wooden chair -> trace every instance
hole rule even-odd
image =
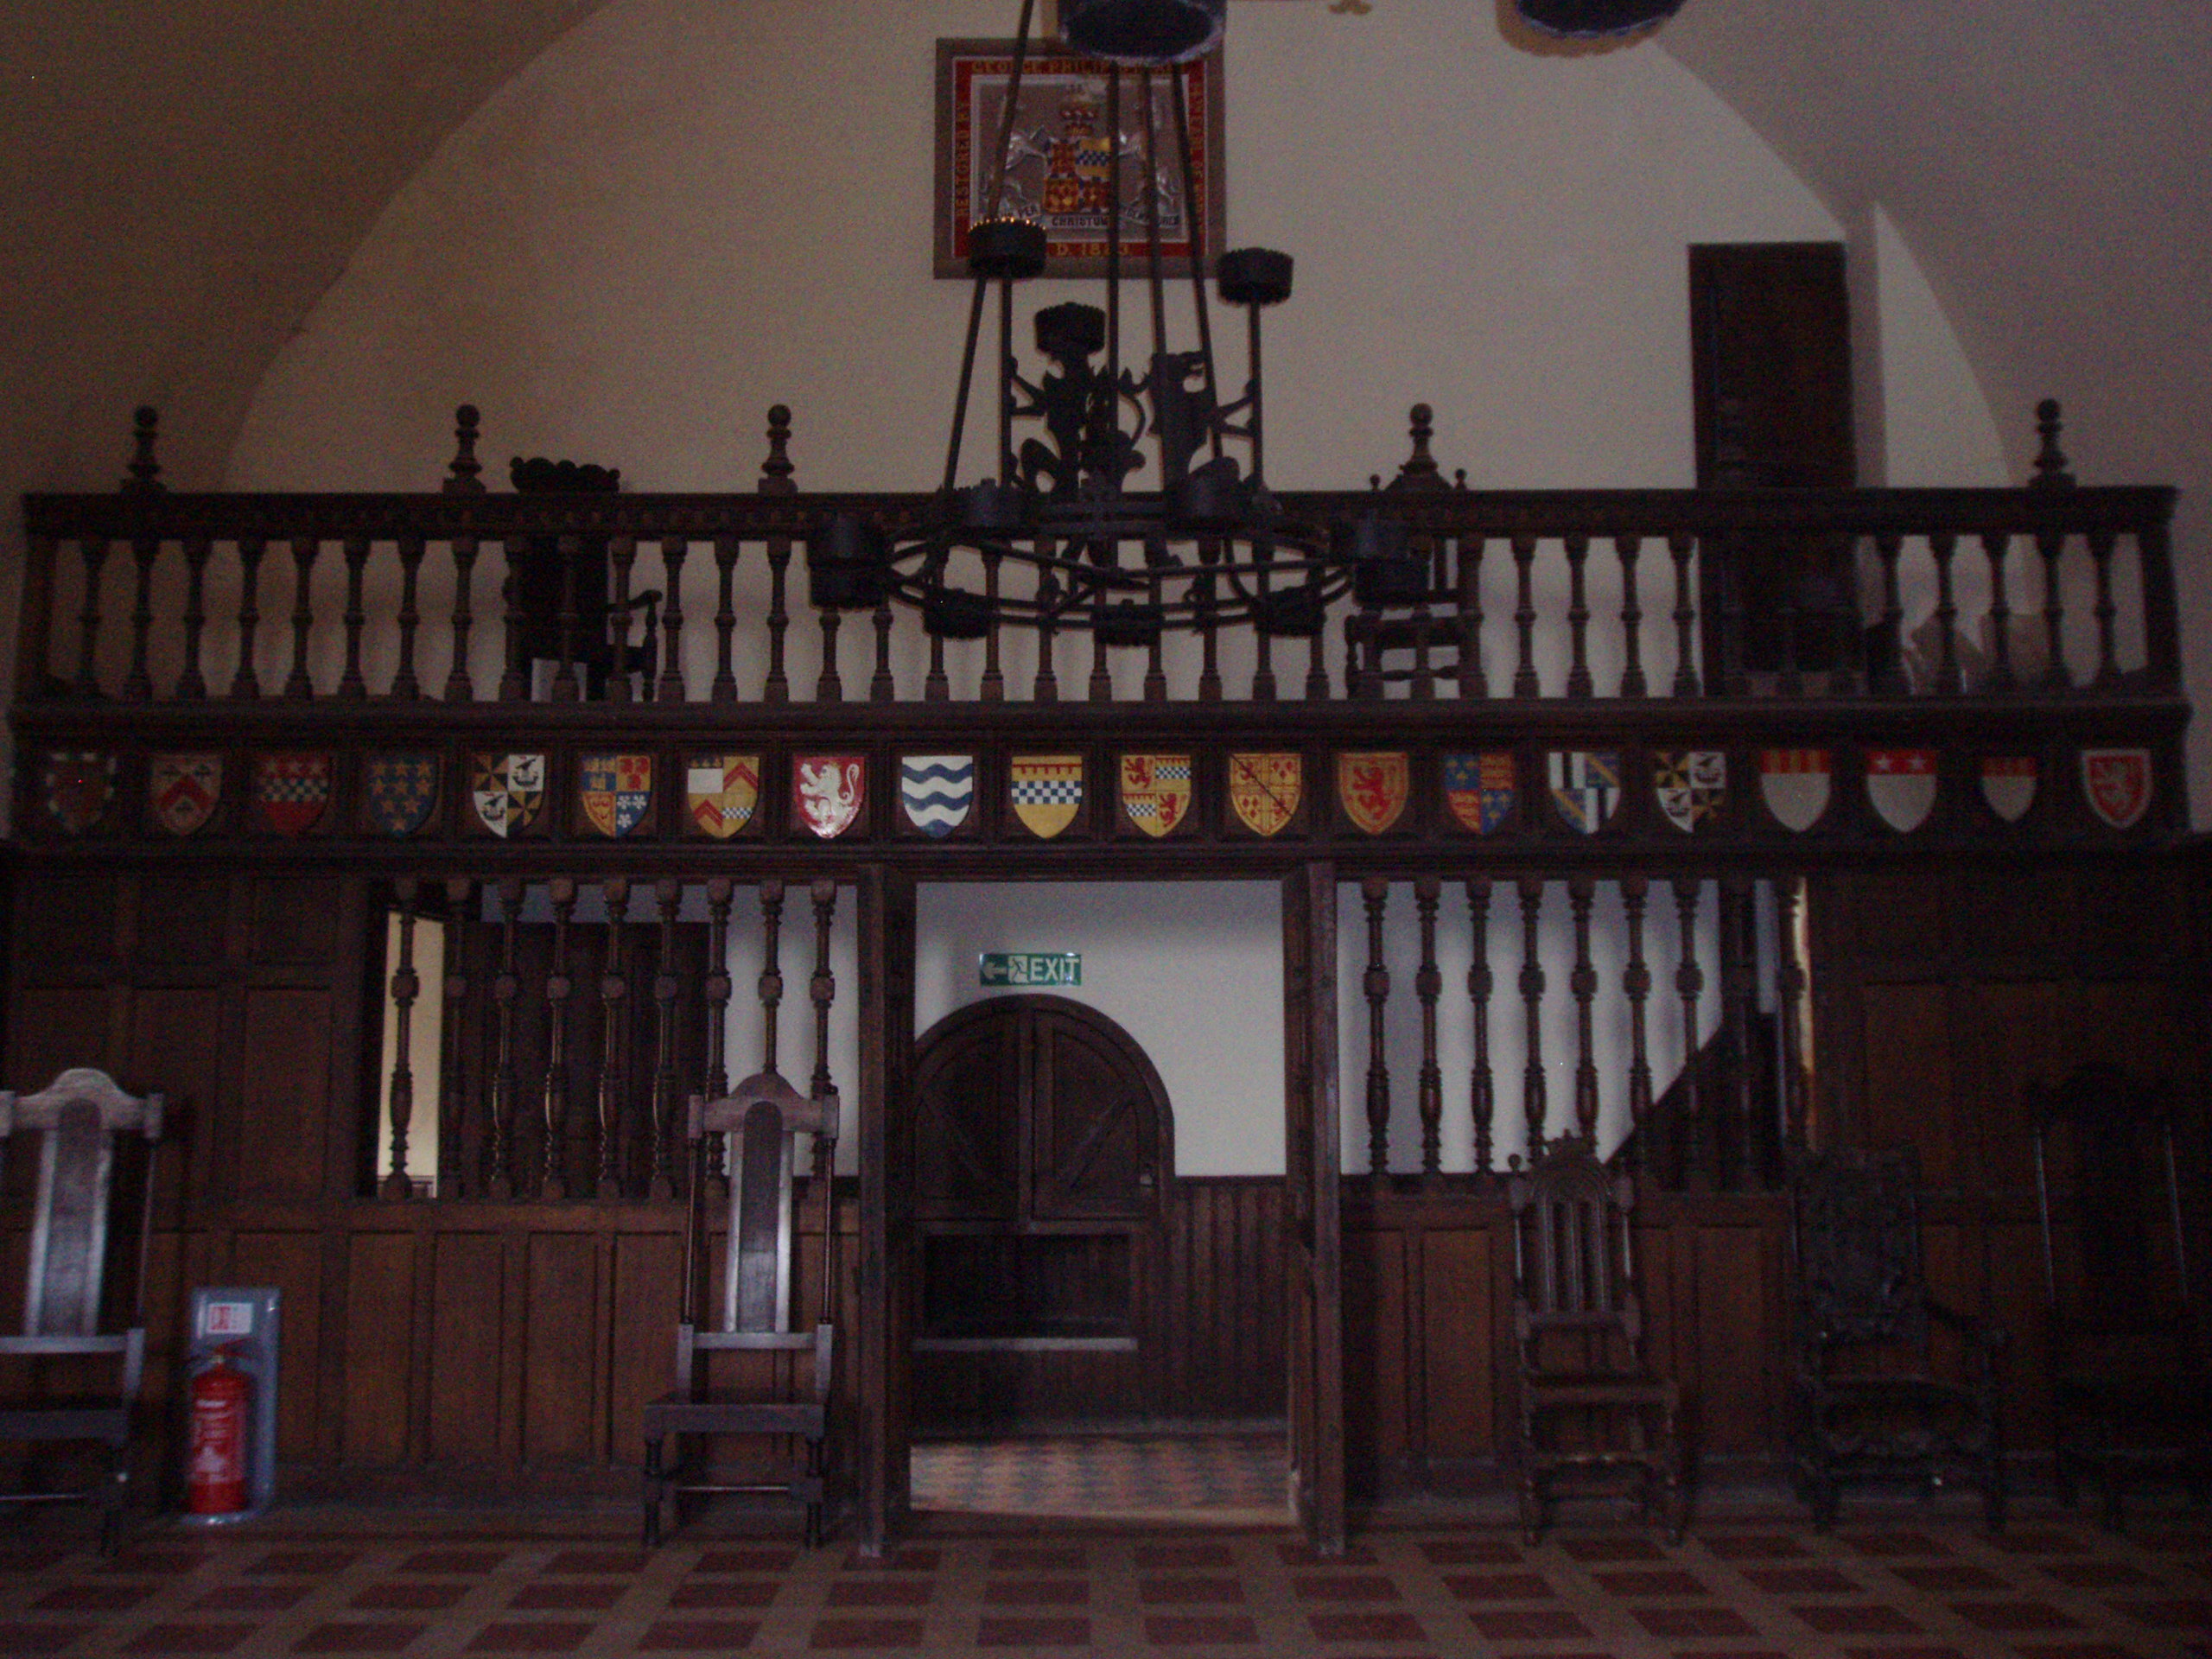
[[[1688,1516],[1678,1386],[1648,1366],[1630,1227],[1636,1192],[1631,1176],[1599,1161],[1588,1138],[1572,1135],[1546,1146],[1528,1169],[1516,1166],[1507,1185],[1515,1224],[1515,1326],[1520,1375],[1520,1500],[1524,1534],[1533,1544],[1544,1529],[1556,1479],[1562,1476],[1632,1476],[1647,1512],[1662,1515],[1671,1538],[1680,1540]]]
[[[2001,1529],[2007,1501],[1997,1370],[2005,1333],[1993,1325],[1946,1307],[1928,1294],[1922,1267],[1918,1154],[1906,1147],[1885,1151],[1841,1149],[1796,1155],[1792,1165],[1792,1233],[1796,1315],[1796,1475],[1799,1495],[1822,1529],[1833,1524],[1845,1484],[1881,1480],[1916,1481],[1924,1494],[1959,1481],[1980,1489],[1989,1529]],[[1963,1353],[1963,1381],[1940,1376],[1935,1364],[1934,1332],[1939,1326],[1955,1333]]]
[[[509,613],[509,675],[525,695],[537,662],[553,665],[552,699],[606,699],[611,679],[645,675],[645,697],[651,699],[658,653],[661,593],[656,589],[614,597],[610,544],[605,535],[581,532],[573,536],[534,536],[510,546],[506,599]],[[620,493],[620,469],[542,458],[512,460],[510,478],[517,493],[592,496]],[[642,641],[631,644],[632,618],[642,616]]]
[[[0,1359],[28,1361],[29,1389],[11,1395],[0,1405],[0,1442],[101,1444],[107,1447],[105,1476],[95,1486],[63,1492],[24,1491],[0,1494],[0,1502],[99,1501],[102,1504],[101,1550],[111,1554],[118,1545],[128,1491],[130,1443],[144,1358],[143,1291],[152,1215],[151,1146],[161,1135],[164,1103],[160,1094],[134,1098],[99,1070],[66,1070],[48,1088],[26,1096],[0,1090],[0,1159],[19,1129],[44,1132],[31,1221],[22,1335],[0,1337]],[[105,1310],[116,1298],[107,1260],[118,1135],[141,1135],[149,1147],[139,1180],[136,1270],[130,1288],[131,1309],[128,1328],[103,1330]],[[56,1366],[67,1380],[62,1391],[44,1387]],[[84,1382],[110,1373],[114,1382]]]
[[[820,1543],[835,1357],[836,1235],[830,1173],[840,1119],[840,1101],[833,1090],[808,1100],[774,1072],[761,1072],[719,1100],[691,1096],[688,1129],[695,1156],[673,1391],[644,1408],[644,1539],[648,1548],[659,1542],[663,1505],[689,1492],[781,1492],[804,1504],[804,1535],[810,1547]],[[817,1137],[820,1176],[808,1183],[818,1214],[820,1276],[812,1328],[793,1329],[799,1255],[793,1141],[802,1132]],[[708,1178],[702,1153],[709,1135],[726,1135],[728,1154],[727,1248],[715,1306],[702,1311],[696,1298],[711,1241],[704,1218]],[[728,1471],[711,1462],[715,1436],[762,1437],[801,1442],[804,1454],[776,1479],[752,1469]],[[749,1355],[776,1380],[757,1387],[702,1387],[700,1372],[716,1352]],[[676,1438],[677,1459],[664,1461],[664,1442]],[[796,1378],[802,1368],[811,1368],[804,1387]]]
[[[2126,1486],[2147,1478],[2179,1476],[2199,1503],[2212,1486],[2212,1374],[2188,1268],[2189,1228],[2203,1221],[2184,1211],[2202,1205],[2202,1183],[2182,1181],[2177,1151],[2174,1091],[2167,1083],[2134,1076],[2110,1064],[2090,1062],[2055,1084],[2039,1081],[2029,1090],[2047,1299],[2055,1476],[2062,1502],[2073,1507],[2082,1475],[2094,1478],[2102,1497],[2104,1525],[2120,1529]]]

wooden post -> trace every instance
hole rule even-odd
[[[1284,880],[1287,1180],[1291,1226],[1288,1295],[1293,1497],[1308,1544],[1318,1555],[1341,1556],[1345,1547],[1340,1136],[1337,1037],[1336,877],[1333,865],[1322,861],[1293,870]]]
[[[871,863],[861,868],[857,895],[860,1039],[858,1105],[859,1192],[856,1322],[852,1353],[859,1554],[880,1560],[908,1505],[909,1465],[906,1347],[912,1312],[912,1157],[908,1072],[914,1044],[915,886],[910,875]]]

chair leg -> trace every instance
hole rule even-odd
[[[663,1467],[663,1440],[657,1435],[645,1439],[642,1481],[643,1502],[642,1528],[643,1547],[648,1550],[657,1548],[660,1542],[664,1478]]]
[[[99,1551],[103,1557],[113,1557],[119,1552],[128,1491],[129,1472],[124,1452],[118,1447],[112,1454],[113,1461],[109,1479],[105,1484]]]

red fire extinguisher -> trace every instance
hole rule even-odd
[[[232,1363],[233,1344],[217,1348],[209,1364],[192,1379],[188,1393],[190,1412],[186,1510],[196,1516],[241,1513],[247,1506],[245,1467],[248,1419],[253,1391],[250,1378]]]

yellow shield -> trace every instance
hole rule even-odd
[[[1287,824],[1297,811],[1302,792],[1302,757],[1297,753],[1231,753],[1228,760],[1228,782],[1230,804],[1239,821],[1261,836],[1272,836]]]
[[[1388,831],[1402,815],[1409,794],[1409,761],[1403,752],[1344,752],[1338,755],[1338,784],[1339,798],[1347,817],[1360,830],[1372,836]]]
[[[1192,757],[1187,754],[1132,754],[1120,757],[1120,797],[1124,813],[1137,828],[1154,837],[1166,836],[1184,822],[1188,814],[1193,790]]]
[[[757,755],[717,754],[690,757],[686,766],[686,807],[696,826],[714,838],[728,838],[746,826],[754,814],[759,795],[760,760]]]
[[[1084,762],[1081,755],[1056,754],[1049,755],[1014,755],[1009,761],[1010,799],[1018,819],[1039,838],[1053,838],[1072,823],[1081,806],[1084,785]]]

